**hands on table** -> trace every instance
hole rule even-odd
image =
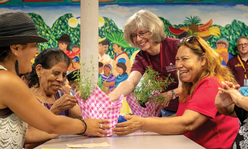
[[[115,124],[116,128],[113,128],[113,133],[119,135],[117,136],[121,136],[129,134],[134,132],[138,130],[142,130],[143,122],[143,118],[133,115],[134,116],[126,115],[124,116],[123,117],[128,120],[125,122]]]
[[[108,129],[112,128],[108,125],[105,124],[109,122],[109,120],[103,119],[84,119],[84,121],[85,121],[87,125],[87,129],[85,133],[88,134],[96,136],[103,137],[109,133],[108,131],[102,129]]]

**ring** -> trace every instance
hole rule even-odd
[[[100,128],[102,128],[102,124],[100,124]]]

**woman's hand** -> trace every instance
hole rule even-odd
[[[128,121],[120,123],[115,124],[116,128],[113,128],[113,133],[119,135],[117,136],[121,136],[129,134],[134,132],[138,130],[144,130],[142,129],[143,123],[143,118],[133,115],[134,116],[126,115],[122,117],[124,117],[124,118],[128,120]]]
[[[109,121],[110,120],[102,119],[84,119],[84,121],[85,121],[87,125],[87,129],[85,133],[88,134],[96,136],[103,137],[109,133],[108,131],[102,129],[108,129],[112,128],[108,125],[107,125],[103,123],[108,123]]]
[[[228,98],[223,99],[225,100],[224,104],[226,105],[227,104],[232,104],[233,102],[237,105],[238,102],[243,96],[237,89],[241,86],[237,85],[233,85],[233,83],[229,82],[222,82],[222,88],[219,88],[220,91],[222,95],[227,95],[230,97]],[[217,95],[218,97],[219,92]]]
[[[72,95],[66,94],[65,93],[62,97],[56,100],[50,110],[55,114],[58,114],[62,111],[73,108],[76,105],[77,101],[76,97]]]
[[[172,98],[172,94],[171,91],[170,91],[160,94],[166,97],[165,98],[164,103],[160,103],[155,105],[156,106],[152,109],[151,113],[153,113],[155,110],[155,116],[157,117],[162,109],[168,106],[169,103]]]
[[[223,114],[233,116],[235,117],[234,107],[235,103],[235,100],[239,100],[234,96],[240,97],[240,95],[241,95],[237,89],[238,87],[239,89],[239,85],[233,85],[233,83],[227,82],[222,82],[222,88],[219,88],[219,92],[217,94],[215,98],[215,105],[219,112]]]

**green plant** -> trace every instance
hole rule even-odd
[[[136,86],[133,92],[134,98],[135,96],[138,102],[142,107],[146,107],[145,104],[146,102],[151,101],[157,103],[164,103],[166,97],[161,95],[160,93],[166,89],[174,80],[174,79],[170,77],[170,73],[167,77],[160,76],[160,73],[156,71],[155,71],[149,66],[148,66],[145,72],[141,81],[140,80],[140,85]]]
[[[89,67],[85,69],[81,70],[81,73],[79,70],[77,74],[75,74],[77,78],[76,80],[75,80],[78,85],[78,91],[80,91],[81,95],[80,97],[85,101],[87,100],[89,96],[93,93],[93,91],[97,86],[96,82],[95,84],[94,81],[95,83],[94,74],[95,68],[92,64],[93,55],[92,57],[91,55],[90,67]],[[84,68],[85,64],[86,63],[80,63],[81,67]]]

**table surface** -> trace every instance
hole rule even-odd
[[[143,132],[139,131],[125,136],[118,136],[114,135],[111,137],[90,137],[74,135],[63,135],[49,141],[35,148],[35,149],[50,148],[67,148],[66,144],[80,144],[99,143],[106,142],[112,146],[110,147],[95,147],[91,149],[203,149],[203,147],[188,138],[183,135],[161,135],[156,133],[150,132]],[[87,149],[85,148],[81,148],[82,149]],[[76,148],[76,149],[80,149],[80,148]]]

